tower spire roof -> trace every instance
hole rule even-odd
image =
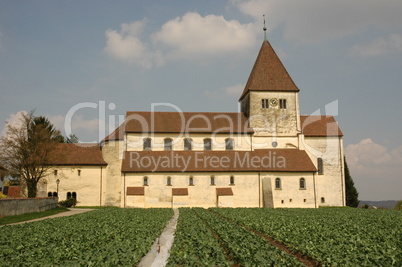
[[[293,81],[282,63],[270,44],[265,37],[262,45],[246,85],[242,94],[239,100],[243,99],[249,91],[266,91],[299,92],[298,88]],[[264,26],[264,33],[266,28]]]

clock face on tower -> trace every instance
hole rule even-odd
[[[271,106],[275,107],[275,105],[276,107],[278,103],[278,99],[276,98],[271,98],[270,101]]]

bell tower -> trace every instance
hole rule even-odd
[[[239,100],[241,104],[241,111],[248,117],[251,127],[254,128],[255,136],[272,136],[295,137],[300,131],[300,115],[298,97],[299,90],[293,81],[282,63],[272,47],[266,38],[266,28],[264,24],[264,40],[243,92]]]

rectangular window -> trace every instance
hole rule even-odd
[[[279,105],[280,109],[286,109],[287,108],[287,104],[286,99],[279,99]]]
[[[210,138],[206,138],[205,140],[204,138],[204,150],[210,151],[211,149],[212,151],[212,140]]]
[[[81,177],[81,170],[79,170],[77,172],[79,177],[80,175]]]
[[[269,108],[269,99],[261,99],[261,104],[263,109],[265,109]]]
[[[190,151],[191,149],[192,151],[192,140],[191,138],[188,138],[184,139],[184,150]]]
[[[164,150],[167,151],[171,151],[172,149],[172,142],[173,140],[169,138],[165,138],[167,139],[164,139]]]

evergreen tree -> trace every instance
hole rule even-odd
[[[346,162],[346,158],[344,158],[345,174],[346,195],[346,205],[350,207],[358,207],[359,202],[358,198],[359,192],[358,194],[357,190],[354,185],[354,182],[351,176],[350,175],[347,163]]]

